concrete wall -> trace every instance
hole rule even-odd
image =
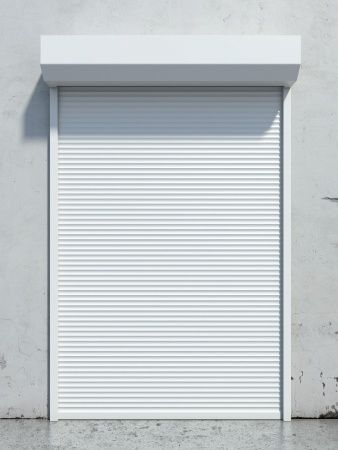
[[[299,80],[293,90],[292,225],[293,241],[292,284],[293,302],[292,369],[293,381],[292,402],[293,416],[314,417],[338,414],[338,204],[323,197],[338,197],[338,2],[334,0],[138,0],[1,0],[0,5],[0,159],[1,207],[0,228],[0,417],[45,417],[48,412],[48,337],[48,287],[47,206],[48,184],[47,170],[48,154],[48,89],[41,79],[39,63],[39,34],[105,34],[152,33],[163,34],[180,33],[203,34],[302,34],[303,64]]]

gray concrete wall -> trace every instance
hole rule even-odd
[[[176,33],[207,34],[302,34],[303,64],[299,80],[293,89],[292,226],[293,259],[292,264],[293,323],[292,346],[292,416],[313,417],[338,414],[338,204],[323,197],[338,197],[338,4],[335,0],[116,0],[1,0],[0,5],[0,183],[1,189],[0,228],[0,417],[46,417],[48,409],[48,337],[48,263],[47,229],[48,161],[48,89],[41,79],[39,63],[39,35],[44,34],[119,34],[140,33],[171,34]]]

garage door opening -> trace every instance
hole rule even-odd
[[[281,418],[281,400],[280,214],[281,120],[282,90],[277,88],[159,89],[59,88],[59,102],[57,227],[58,231],[58,395],[59,417],[171,417],[220,418],[225,416]]]

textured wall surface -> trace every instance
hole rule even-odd
[[[41,34],[181,34],[302,34],[303,63],[299,79],[293,90],[292,223],[292,291],[293,295],[292,318],[293,325],[292,346],[292,416],[313,417],[338,415],[338,202],[324,197],[338,197],[338,5],[336,0],[236,0],[29,0],[1,0],[0,5],[0,146],[0,199],[0,417],[45,417],[48,413],[48,247],[47,243],[48,203],[48,89],[41,79],[39,63],[39,38]]]

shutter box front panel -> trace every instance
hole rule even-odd
[[[280,88],[170,88],[164,89],[60,88],[57,169],[57,305],[58,352],[57,367],[58,418],[281,418],[281,413],[281,193],[281,116],[282,94]]]

